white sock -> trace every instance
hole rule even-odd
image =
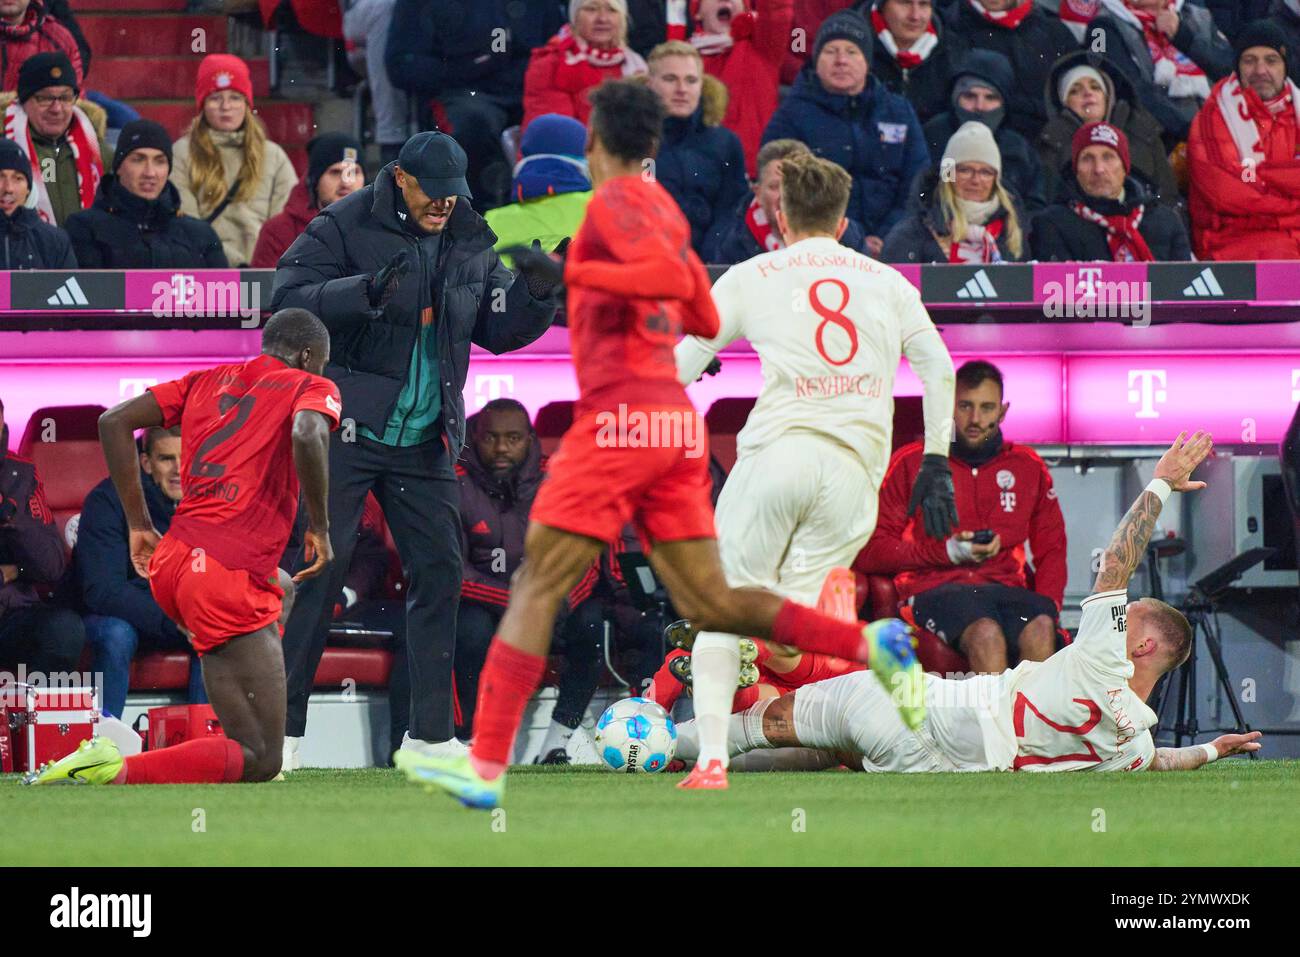
[[[705,765],[715,760],[720,761],[725,769],[728,762],[728,735],[731,706],[737,688],[740,666],[739,639],[733,635],[708,632],[702,632],[697,635],[692,651],[691,666],[693,703],[699,740],[698,764]]]
[[[552,719],[540,750],[540,756],[544,757],[556,748],[565,748],[574,730]]]

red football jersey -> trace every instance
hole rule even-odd
[[[293,417],[302,409],[320,412],[337,428],[341,418],[341,399],[336,385],[331,380],[287,366],[282,360],[265,354],[249,361],[192,372],[182,378],[150,387],[162,410],[165,427],[181,424],[183,497],[168,532],[193,548],[201,548],[226,567],[272,576],[290,536],[297,509],[299,485],[293,461],[292,434]]]
[[[720,328],[707,272],[690,246],[690,226],[669,193],[658,183],[634,176],[620,176],[603,183],[595,192],[566,258],[567,312],[573,358],[580,391],[579,406],[623,402],[690,405],[678,378],[674,347],[684,333],[712,337]]]

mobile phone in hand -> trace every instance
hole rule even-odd
[[[986,545],[991,544],[995,536],[994,531],[989,529],[982,529],[974,532],[971,540],[973,544],[982,545]]]

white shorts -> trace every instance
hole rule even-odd
[[[941,746],[928,719],[915,731],[908,729],[901,719],[892,698],[871,671],[859,671],[806,685],[794,692],[793,726],[801,746],[840,752],[861,753],[863,771],[921,772],[989,770],[983,759],[977,723],[972,726],[970,740],[957,748]],[[937,680],[926,675],[927,684]]]
[[[727,479],[717,504],[716,521],[722,565],[732,587],[754,586],[768,588],[785,597],[810,605],[816,603],[826,576],[833,567],[848,567],[875,530],[879,493],[857,456],[832,440],[809,433],[785,434],[757,452],[740,457]]]

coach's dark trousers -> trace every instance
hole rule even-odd
[[[395,541],[409,586],[406,598],[406,634],[410,680],[410,733],[413,738],[439,742],[453,736],[452,672],[462,570],[458,488],[453,461],[440,438],[416,447],[396,449],[358,436],[347,443],[338,430],[330,438],[328,511],[335,559],[326,572],[299,585],[283,640],[288,692],[286,736],[304,735],[308,699],[327,636],[333,607],[343,585],[355,545],[366,493],[373,489]]]

